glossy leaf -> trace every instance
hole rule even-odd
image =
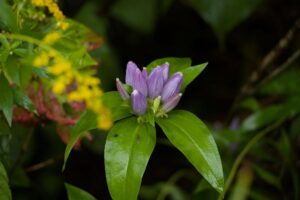
[[[104,94],[102,97],[102,100],[105,106],[109,108],[111,110],[112,114],[113,121],[115,121],[128,117],[132,115],[129,104],[126,104],[126,101],[125,101],[121,98],[119,93],[116,91],[113,91],[105,93]]]
[[[183,73],[183,80],[181,90],[183,90],[204,70],[208,63],[204,63],[196,66],[186,68],[180,71]]]
[[[36,114],[36,110],[35,107],[33,103],[26,93],[22,91],[20,91],[14,90],[13,92],[14,96],[14,100],[16,104],[22,107],[31,112],[35,112]]]
[[[5,168],[4,167],[2,163],[0,161],[0,199],[3,200],[11,200],[12,198],[8,183],[8,179]]]
[[[247,18],[254,11],[257,6],[262,0],[244,0],[242,3],[238,0],[192,0],[192,5],[203,18],[212,28],[219,41],[223,42],[225,38],[227,33],[230,31],[241,22]]]
[[[96,198],[92,196],[92,195],[85,191],[79,188],[67,183],[65,183],[65,185],[67,192],[68,200],[96,200]]]
[[[121,120],[112,128],[108,135],[105,147],[105,167],[107,183],[112,199],[117,200],[133,200],[137,199],[141,184],[142,177],[144,173],[151,154],[154,148],[156,140],[155,128],[147,123],[138,123],[135,117]]]
[[[147,66],[147,70],[150,71],[155,67],[159,65],[161,65],[167,62],[170,64],[170,68],[169,75],[171,75],[176,72],[181,71],[191,66],[192,62],[190,58],[184,58],[166,57],[168,58],[163,58],[157,59],[153,61],[149,64]]]
[[[222,165],[217,147],[213,137],[209,130],[202,121],[190,112],[181,110],[177,110],[172,112],[168,114],[168,118],[157,118],[156,121],[162,129],[165,134],[170,141],[176,148],[180,150],[191,163],[215,189],[219,192],[223,192],[224,183]]]
[[[65,168],[65,166],[70,153],[72,149],[78,140],[79,139],[86,134],[87,131],[97,128],[97,120],[96,122],[97,117],[95,113],[89,110],[86,110],[80,117],[80,118],[74,127],[72,128],[71,133],[70,139],[66,147],[64,158],[63,171]]]
[[[4,78],[3,74],[1,75],[0,76],[0,89],[1,93],[0,98],[0,109],[2,110],[5,117],[9,125],[11,126],[12,120],[13,102],[13,94],[12,89],[9,84],[5,77]]]

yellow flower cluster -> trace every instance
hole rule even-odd
[[[55,77],[53,81],[52,88],[53,93],[60,95],[66,95],[68,102],[85,102],[86,108],[91,110],[96,113],[98,117],[97,121],[98,123],[98,127],[102,129],[107,130],[112,126],[111,114],[109,110],[102,105],[101,97],[103,93],[99,88],[100,80],[95,77],[81,73],[77,70],[73,68],[70,62],[61,56],[54,52],[47,52],[49,53],[43,51],[34,59],[33,64],[36,67],[43,67],[47,66],[47,71]]]
[[[57,4],[54,0],[31,0],[33,4],[39,7],[47,7],[50,13],[52,13],[55,18],[56,18],[58,27],[63,28],[61,29],[66,30],[68,28],[69,24],[66,22],[65,21],[65,17],[61,10],[59,8]]]

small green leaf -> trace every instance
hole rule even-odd
[[[65,183],[66,191],[67,189],[68,200],[96,200],[96,198],[92,196],[92,195],[85,191],[79,188],[67,183]]]
[[[67,160],[71,151],[73,147],[80,138],[85,135],[87,131],[97,128],[97,120],[96,122],[97,117],[95,113],[89,110],[86,110],[80,117],[80,118],[74,127],[72,128],[71,133],[70,139],[66,147],[64,157],[64,162],[62,170],[64,170],[66,165]]]
[[[192,62],[190,58],[184,58],[166,57],[168,58],[163,58],[157,59],[153,61],[149,64],[147,66],[147,70],[150,71],[155,67],[159,65],[161,65],[167,62],[170,64],[169,74],[171,75],[176,72],[181,71],[191,66]]]
[[[278,174],[274,174],[269,171],[271,170],[266,170],[262,168],[257,165],[254,165],[255,172],[256,172],[259,177],[267,183],[271,185],[276,187],[277,189],[281,189],[281,188],[280,177],[279,179]]]
[[[107,139],[105,146],[105,167],[107,183],[112,199],[117,200],[136,200],[139,192],[142,178],[151,154],[154,148],[156,140],[155,128],[147,123],[138,123],[135,117],[124,119],[115,124],[109,133]]]
[[[2,163],[0,161],[0,199],[3,200],[11,200],[12,198],[10,189],[8,183],[8,178],[6,172],[6,171]]]
[[[20,82],[21,88],[26,88],[26,87],[28,84],[32,76],[33,68],[33,67],[27,64],[25,64],[21,66],[20,69]]]
[[[219,192],[223,192],[224,182],[223,173],[222,169],[222,165],[220,157],[216,144],[212,135],[208,129],[202,121],[194,115],[187,111],[179,110],[168,113],[168,118],[157,118],[156,121],[172,144],[182,152],[191,163],[215,189]]]
[[[4,77],[2,73],[0,76],[0,89],[1,93],[0,98],[0,109],[2,110],[5,117],[9,125],[11,126],[12,120],[13,102],[13,94],[12,89],[9,84],[5,77]]]
[[[181,90],[184,90],[188,84],[189,85],[203,70],[204,70],[208,63],[207,62],[196,66],[186,68],[180,71],[183,73],[183,80]]]
[[[105,93],[104,93],[102,97],[103,104],[110,109],[112,113],[112,117],[113,121],[117,121],[124,118],[128,117],[132,115],[129,104],[127,104],[125,103],[127,102],[122,99],[117,91],[113,91]]]

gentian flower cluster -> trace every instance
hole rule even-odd
[[[125,86],[117,77],[116,82],[117,89],[119,93],[123,100],[130,100],[131,104],[132,112],[138,116],[142,116],[146,113],[147,109],[151,108],[153,112],[156,116],[164,116],[168,112],[172,110],[178,103],[182,95],[180,92],[180,90],[182,83],[183,75],[180,71],[175,73],[169,78],[169,63],[166,63],[160,66],[155,67],[149,74],[146,68],[141,71],[136,64],[131,61],[127,63]]]

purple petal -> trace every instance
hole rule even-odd
[[[168,78],[169,74],[169,63],[167,62],[165,63],[161,66],[164,79],[164,82],[166,82]]]
[[[182,84],[183,74],[180,72],[178,72],[168,79],[168,80],[164,86],[164,87],[161,94],[162,100],[164,102],[165,102],[171,97],[179,93]]]
[[[162,106],[162,110],[165,112],[168,112],[175,108],[179,102],[181,98],[182,94],[183,93],[178,93],[180,94],[175,95],[167,100]]]
[[[137,68],[135,71],[133,79],[132,87],[137,90],[141,93],[146,97],[148,93],[147,83],[146,80],[142,74],[142,72]]]
[[[139,115],[143,115],[145,112],[147,108],[147,100],[145,96],[137,90],[134,90],[131,95],[131,99],[132,109],[135,114]]]
[[[143,66],[142,74],[145,79],[146,81],[148,77],[148,73],[146,68],[144,67]]]
[[[164,84],[164,76],[162,72],[163,72],[161,67],[157,67],[153,69],[149,76],[147,81],[148,89],[148,94],[151,99],[154,99],[161,94]]]
[[[127,63],[126,74],[126,81],[125,79],[126,84],[131,85],[132,87],[133,81],[133,77],[134,79],[136,71],[138,69],[137,65],[134,62],[130,61]]]
[[[117,78],[116,81],[116,86],[119,93],[122,99],[125,100],[129,99],[130,97],[128,93],[124,87],[122,82]]]

